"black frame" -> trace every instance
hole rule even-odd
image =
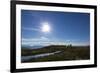
[[[24,1],[11,1],[11,38],[10,36],[11,42],[11,46],[10,44],[11,48],[11,62],[10,60],[11,67],[10,65],[11,70],[9,71],[14,72],[21,72],[36,71],[51,70],[68,69],[71,69],[84,68],[97,67],[97,7],[92,5],[82,5],[72,4],[68,4],[54,3],[39,2]],[[38,68],[30,68],[26,69],[28,68],[24,69],[16,69],[16,6],[17,4],[32,5],[36,5],[51,6],[64,7],[68,7],[83,8],[94,9],[94,49],[95,47],[94,54],[94,64],[86,65],[81,65],[67,66],[52,67]]]

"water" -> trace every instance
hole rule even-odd
[[[27,61],[31,59],[39,58],[47,56],[56,54],[62,52],[60,51],[55,51],[57,52],[47,53],[41,54],[29,56],[23,56],[21,57],[21,61]]]

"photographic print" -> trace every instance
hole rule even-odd
[[[67,60],[65,61],[74,60],[86,60],[90,59],[90,15],[89,13],[71,12],[60,12],[48,11],[44,11],[26,10],[21,10],[21,32],[22,30],[21,39],[21,61],[22,63],[29,62],[35,62],[52,61],[62,61]]]
[[[96,67],[96,29],[95,31],[96,25],[96,6],[76,5],[66,4],[50,3],[34,2],[16,1],[12,1],[12,37],[17,41],[13,41],[11,42],[13,46],[11,46],[12,48],[11,50],[12,54],[10,55],[13,55],[11,60],[15,66],[13,66],[11,63],[11,68],[14,67],[12,70],[16,70],[16,72],[23,71],[31,71],[48,70],[70,68],[79,68],[92,67]],[[15,30],[15,34],[14,32]]]

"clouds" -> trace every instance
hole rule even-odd
[[[44,43],[45,41],[45,43],[51,41],[46,37],[43,36],[39,38],[22,38],[22,45],[28,45],[32,46],[37,45],[46,45]]]
[[[31,41],[35,42],[42,41],[49,41],[49,39],[45,37],[41,36],[43,37],[37,38],[22,38],[22,41],[27,41],[25,42]]]
[[[50,29],[50,24],[47,22],[41,22],[41,25],[37,27],[32,27],[34,28],[30,27],[22,27],[22,30],[34,31],[38,31],[41,32],[46,33],[50,32],[51,28]]]
[[[37,38],[22,38],[22,45],[26,45],[31,46],[40,45],[44,46],[51,45],[66,45],[68,43],[62,42],[59,41],[59,42],[55,40],[47,38],[48,37],[41,36],[43,37]]]
[[[23,30],[35,31],[39,31],[40,33],[40,29],[36,28],[34,28],[22,27]]]
[[[67,45],[71,44],[75,46],[85,46],[91,44],[89,42],[83,41],[78,42],[80,41],[70,41],[72,40],[68,41],[70,40],[66,41],[61,41],[53,40],[53,39],[42,36],[39,38],[40,37],[34,38],[22,38],[22,45],[31,46],[42,45],[42,46],[55,45]]]

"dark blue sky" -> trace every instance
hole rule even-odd
[[[67,42],[73,44],[81,45],[83,44],[88,45],[90,40],[90,14],[88,13],[83,13],[67,12],[62,12],[46,11],[42,11],[26,10],[21,10],[21,22],[22,38],[23,41],[21,42],[24,43],[27,45],[27,41],[28,43],[28,45],[33,45],[34,43],[34,41],[49,41],[47,40],[51,41],[62,42]],[[44,22],[48,23],[51,29],[50,32],[46,33],[48,32],[42,32],[41,29],[43,23],[46,23]]]

